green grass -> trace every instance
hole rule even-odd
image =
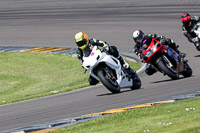
[[[125,59],[130,66],[130,67],[136,71],[136,70],[140,69],[141,66],[137,63],[130,60],[131,59],[126,59],[126,57],[123,59]]]
[[[71,126],[59,129],[50,133],[200,133],[200,97],[196,98],[178,101],[174,103],[166,104],[159,105],[141,109],[137,109],[118,113],[102,118],[91,120]]]
[[[70,55],[58,54],[50,54],[28,53],[14,53],[4,52],[0,54],[0,104],[11,103],[11,102],[22,101],[22,100],[51,95],[55,93],[59,93],[68,91],[89,85],[87,81],[88,73],[84,75],[84,72],[79,61],[75,58]]]
[[[82,70],[81,64],[76,57],[72,57],[72,55],[56,54],[52,54],[30,53],[22,53],[6,52],[2,52],[0,55],[0,104],[4,104],[36,98],[54,94],[56,93],[60,93],[69,91],[83,87],[89,86],[88,80],[89,72],[85,74],[83,68]],[[141,66],[135,63],[131,63],[135,70]]]

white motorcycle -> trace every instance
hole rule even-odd
[[[191,32],[194,32],[196,34],[197,38],[195,38],[195,41],[199,41],[200,44],[200,23],[198,23],[194,26],[194,28],[191,30]],[[199,48],[200,46],[197,47],[197,46],[196,47],[198,51],[200,51],[200,48]],[[197,45],[196,43],[195,45]],[[199,45],[199,44],[198,45]]]
[[[198,23],[194,26],[193,31],[194,29],[194,34],[195,32],[197,36],[200,40],[200,23]]]
[[[119,60],[111,55],[107,52],[106,51],[102,51],[96,46],[94,46],[87,55],[83,57],[83,66],[85,70],[90,70],[90,75],[94,78],[102,83],[107,89],[113,93],[119,93],[121,89],[121,88],[125,88],[138,89],[141,87],[141,81],[137,74],[131,69],[133,71],[132,73],[125,71],[127,70],[122,70],[122,68]]]

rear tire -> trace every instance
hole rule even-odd
[[[168,67],[164,62],[163,60],[160,60],[157,65],[158,65],[159,69],[163,71],[165,73],[172,79],[174,80],[179,79],[179,75],[178,74],[174,72],[169,68]]]
[[[107,78],[106,73],[102,68],[101,70],[99,70],[97,74],[99,78],[102,83],[107,89],[113,93],[120,93],[120,87],[116,81],[114,82],[116,83],[111,83],[114,81],[111,82],[112,79],[107,79],[106,76]]]

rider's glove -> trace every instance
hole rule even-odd
[[[141,62],[144,63],[143,59],[142,58],[141,53],[139,53],[138,56]]]
[[[136,55],[140,58],[138,59],[142,59],[141,54],[141,53],[136,52]]]
[[[138,57],[140,53],[139,52],[135,52],[135,53]]]
[[[140,52],[138,55],[141,60],[142,58],[142,56]]]

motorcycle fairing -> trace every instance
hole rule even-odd
[[[181,59],[179,54],[174,50],[168,46],[164,45],[163,46],[163,52],[165,52],[170,58],[171,56],[171,60],[172,59],[176,62],[175,66],[176,64],[176,72],[179,73],[183,71],[184,69],[184,65]]]
[[[143,43],[142,52],[142,57],[144,61],[145,62],[149,62],[147,63],[151,64],[151,60],[154,55],[158,52],[159,52],[159,51],[164,53],[173,60],[175,60],[172,62],[176,63],[174,65],[176,66],[176,70],[175,71],[179,73],[179,72],[183,71],[183,64],[182,64],[180,59],[181,59],[178,53],[168,46],[166,45],[162,45],[159,41],[154,38],[150,38],[146,39]],[[165,62],[170,64],[170,61],[167,59],[165,59],[163,58]],[[156,61],[159,62],[159,60]]]
[[[195,26],[194,32],[195,32],[199,39],[200,37],[200,23],[197,23]]]
[[[165,52],[168,56],[175,60],[175,62],[179,62],[180,58],[178,53],[174,50],[168,46],[167,45],[163,45],[163,49],[161,51]]]
[[[90,68],[90,67],[95,65],[98,59],[102,57],[101,51],[96,48],[98,47],[94,47],[90,53],[90,55],[86,57],[84,55],[83,60],[83,66],[86,66],[84,67],[86,70]]]
[[[98,76],[94,72],[93,70],[100,67],[104,67],[103,63],[104,64],[105,64],[115,71],[117,76],[117,80],[116,80],[120,86],[121,87],[128,87],[132,86],[132,79],[128,80],[128,77],[126,77],[126,74],[122,71],[120,61],[116,58],[103,52],[103,53],[96,47],[98,46],[94,46],[94,47],[91,52],[89,56],[87,57],[83,57],[83,65],[85,69],[90,69],[90,75],[94,77],[95,79],[99,80]]]
[[[116,73],[117,77],[117,80],[116,80],[120,86],[120,87],[125,88],[123,87],[128,87],[132,85],[132,80],[131,78],[129,82],[128,79],[126,76],[126,75],[121,68],[121,65],[119,60],[112,56],[108,55],[106,55],[98,64],[101,62],[107,63],[106,64],[106,65],[113,69],[117,74]]]
[[[162,46],[162,44],[154,38],[148,38],[150,39],[146,39],[143,43],[142,50],[142,57],[144,61],[145,62],[149,62],[149,61],[153,56],[156,52],[160,50]]]

